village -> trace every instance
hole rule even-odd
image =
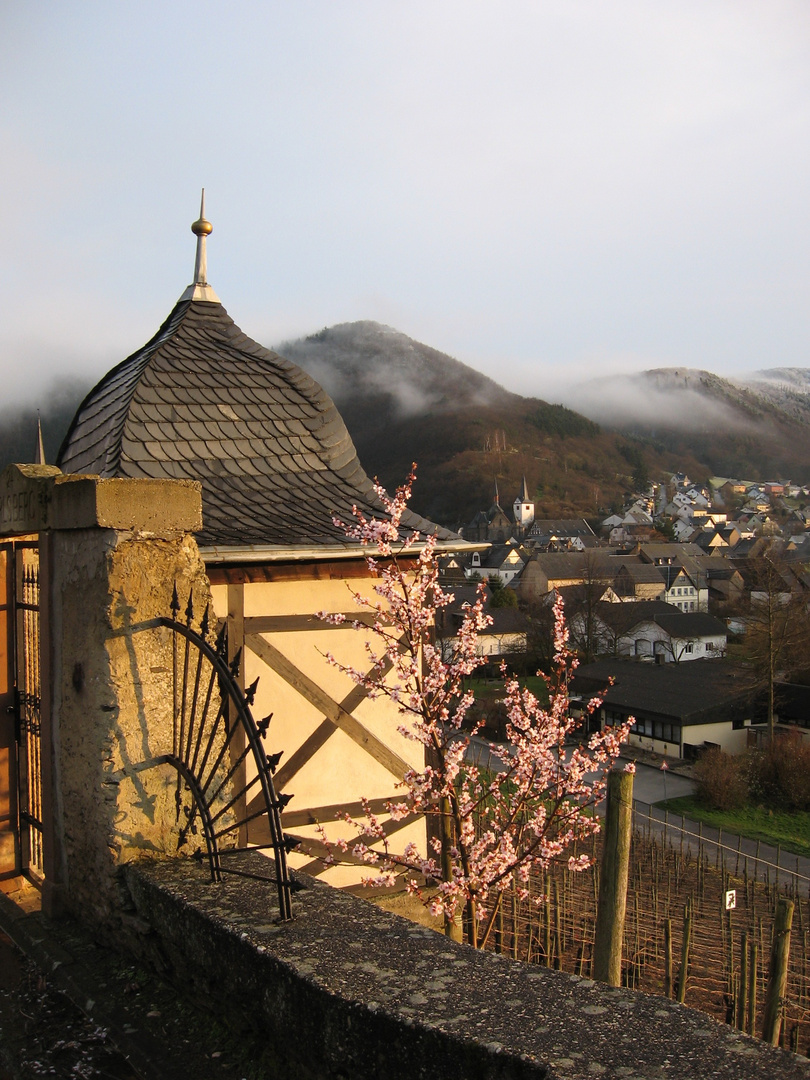
[[[606,517],[595,529],[583,518],[568,520],[539,519],[525,481],[514,499],[502,506],[496,484],[493,504],[460,529],[466,541],[486,548],[443,558],[443,579],[457,591],[456,601],[438,629],[449,649],[455,624],[475,593],[475,582],[486,581],[489,624],[478,645],[493,672],[502,661],[526,671],[548,657],[541,640],[548,637],[550,608],[559,596],[564,602],[570,638],[581,663],[574,691],[597,693],[615,678],[602,709],[601,722],[635,716],[631,744],[660,756],[694,761],[704,750],[715,746],[734,754],[763,742],[772,723],[777,731],[804,733],[810,731],[810,691],[792,682],[788,672],[799,671],[807,661],[798,639],[778,655],[776,705],[770,717],[762,699],[762,681],[746,679],[727,659],[742,640],[764,598],[763,567],[775,568],[777,580],[767,583],[782,609],[806,610],[810,580],[805,571],[810,552],[807,516],[808,488],[785,482],[758,483],[713,476],[707,486],[693,484],[685,474],[678,472],[632,497],[623,513]]]

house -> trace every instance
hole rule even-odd
[[[639,545],[639,555],[641,562],[658,567],[664,586],[663,598],[679,607],[683,611],[708,611],[708,590],[705,577],[696,558],[706,554],[701,547],[693,543],[663,543],[659,544]]]
[[[687,613],[664,601],[635,601],[617,604],[602,600],[589,607],[581,603],[577,606],[575,597],[572,604],[567,606],[570,637],[576,648],[590,655],[632,656],[642,658],[655,658],[659,663],[679,662],[724,656],[727,643],[727,629],[721,621],[705,613]]]
[[[530,553],[515,540],[511,539],[504,544],[493,545],[486,552],[473,554],[467,566],[467,576],[479,575],[485,578],[496,576],[507,585],[520,575],[530,558]]]
[[[706,613],[682,611],[668,604],[669,611],[656,611],[632,627],[620,640],[620,652],[640,656],[652,656],[664,663],[673,662],[677,663],[724,656],[727,645],[727,628],[720,620]]]
[[[476,655],[494,660],[523,654],[526,650],[528,621],[526,615],[515,607],[492,607],[490,590],[484,587],[484,611],[492,620],[490,625],[479,633],[476,645]],[[479,594],[477,585],[464,585],[453,588],[454,600],[437,614],[436,635],[444,656],[452,655],[458,631],[463,620],[466,608],[476,603]]]
[[[710,610],[723,610],[730,606],[737,605],[743,596],[744,588],[743,576],[730,560],[713,556],[698,557],[697,561],[705,578],[708,593]]]
[[[632,716],[635,721],[629,740],[629,744],[664,754],[693,760],[707,747],[718,746],[730,753],[740,753],[746,748],[749,729],[756,706],[750,694],[741,690],[731,667],[723,660],[705,660],[700,663],[647,664],[617,659],[599,661],[579,668],[572,683],[572,692],[589,698],[595,695],[604,696],[596,721],[602,727],[621,724]]]
[[[351,521],[354,505],[368,518],[386,513],[359,461],[346,427],[328,395],[301,368],[254,342],[235,325],[206,279],[206,238],[212,229],[202,212],[192,228],[197,237],[195,276],[154,338],[104,376],[79,407],[61,449],[58,462],[63,471],[111,477],[190,478],[202,482],[203,529],[196,537],[211,585],[216,618],[227,624],[229,659],[243,655],[240,677],[244,686],[259,678],[254,707],[258,716],[273,715],[273,743],[285,753],[275,778],[277,790],[296,795],[283,817],[284,829],[306,839],[311,851],[317,852],[317,822],[333,823],[336,804],[350,813],[362,813],[361,798],[382,799],[393,796],[405,771],[423,764],[422,749],[401,735],[399,711],[384,699],[372,699],[325,659],[329,651],[345,664],[368,667],[363,633],[325,625],[318,612],[352,612],[352,592],[374,597],[363,550],[333,520]],[[440,556],[466,548],[459,538],[408,511],[404,527],[437,534]],[[249,843],[266,844],[266,819],[258,816],[246,835]],[[424,824],[409,824],[400,837],[424,845]],[[302,866],[318,874],[322,861],[305,859]],[[342,884],[348,880],[340,870],[329,879]],[[403,554],[404,563],[419,556],[417,549]]]
[[[614,557],[605,549],[593,549],[581,553],[573,552],[533,552],[519,578],[518,591],[522,599],[531,601],[547,595],[559,587],[578,584],[588,581],[598,581],[606,587],[612,580],[619,565]]]
[[[598,541],[585,519],[535,519],[526,535],[526,542],[540,550],[583,550],[587,547],[597,546]]]
[[[660,571],[658,567],[627,558],[621,560],[612,583],[613,591],[623,600],[640,601],[665,600],[665,584]]]

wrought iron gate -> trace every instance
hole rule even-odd
[[[19,843],[21,872],[35,883],[41,883],[44,877],[42,804],[41,682],[40,643],[40,574],[38,541],[9,541],[4,546],[11,561],[11,616],[9,624],[12,640],[7,643],[12,657],[14,702],[11,708],[15,717],[17,752],[17,783]]]
[[[163,626],[172,632],[172,692],[173,714],[172,751],[133,766],[133,773],[168,764],[176,771],[175,809],[179,846],[197,858],[207,858],[212,881],[219,881],[226,872],[276,883],[281,920],[291,919],[291,893],[297,887],[288,874],[286,854],[300,843],[282,832],[280,812],[292,796],[275,792],[273,777],[281,752],[268,757],[263,744],[272,716],[255,722],[251,710],[258,680],[244,693],[237,680],[241,655],[227,663],[227,626],[224,621],[215,642],[211,644],[208,607],[203,614],[198,631],[193,628],[194,613],[191,596],[185,611],[185,621],[179,621],[180,605],[175,588],[171,617],[159,617],[132,628],[136,634]],[[262,876],[247,873],[232,862],[233,854],[262,847],[272,850],[275,875]],[[269,827],[270,844],[247,844],[247,826],[251,821],[264,816]],[[200,840],[203,845],[191,850]]]

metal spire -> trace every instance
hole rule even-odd
[[[197,239],[194,275],[194,281],[185,291],[180,299],[203,300],[219,303],[219,299],[207,281],[207,261],[206,238],[213,230],[213,226],[205,217],[205,192],[203,187],[201,196],[200,217],[190,226]]]
[[[46,461],[41,424],[39,409],[37,415],[37,441],[34,459],[34,464],[41,465],[45,465]]]
[[[200,218],[191,225],[191,230],[197,237],[196,255],[194,277],[194,285],[207,285],[206,275],[207,268],[206,238],[213,230],[213,226],[205,217],[205,192],[203,187],[201,195]]]

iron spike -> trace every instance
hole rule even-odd
[[[272,712],[257,723],[257,732],[260,738],[264,739],[273,716]]]
[[[234,679],[238,677],[240,665],[241,664],[242,648],[240,647],[237,651],[233,659],[230,664],[230,670],[231,674]]]
[[[207,602],[205,608],[200,627],[200,636],[207,641],[209,630],[209,610],[210,606]]]
[[[246,702],[249,706],[253,704],[259,680],[258,676],[251,685],[247,689],[245,692],[245,698]]]
[[[178,595],[176,581],[173,587],[172,601],[171,599],[170,609],[172,613],[172,617],[176,620],[180,607],[179,599]]]
[[[215,651],[220,658],[224,659],[227,654],[227,623],[224,620],[217,634],[215,645]]]
[[[283,842],[285,849],[288,853],[301,846],[302,840],[299,838],[287,834],[283,834]]]
[[[272,755],[268,756],[267,761],[271,773],[275,773],[278,764],[283,755],[284,751],[280,751]]]
[[[282,793],[277,795],[277,808],[282,809],[286,807],[292,799],[294,795],[290,793]]]

